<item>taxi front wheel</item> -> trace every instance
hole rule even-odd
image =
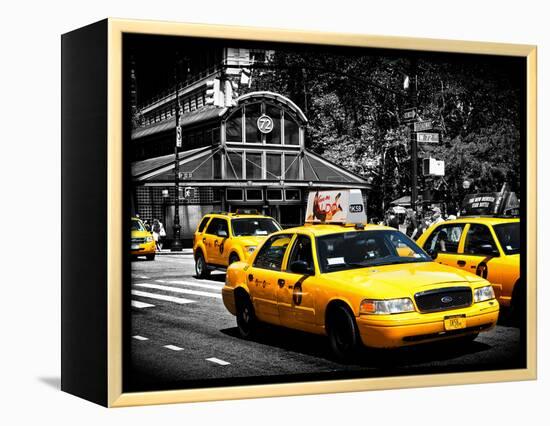
[[[210,272],[208,269],[206,262],[202,253],[199,253],[196,258],[195,261],[195,268],[197,277],[203,279],[208,278],[209,274],[210,276]]]
[[[336,358],[343,362],[348,362],[353,360],[357,353],[360,340],[358,329],[355,320],[353,316],[345,306],[337,306],[331,310],[327,319],[327,324],[328,328],[327,332],[331,349]]]

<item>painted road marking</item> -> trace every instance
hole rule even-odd
[[[214,358],[209,358],[205,360],[221,365],[230,365],[230,363],[226,361],[216,358],[212,357]]]
[[[131,277],[135,278],[142,279],[150,279],[150,277],[142,275],[134,275]]]
[[[218,291],[223,287],[223,283],[222,285],[214,286],[216,285],[203,284],[195,283],[187,281],[172,281],[160,280],[156,280],[156,282],[163,283],[181,285],[185,285],[195,287],[205,288],[207,289],[218,290]]]
[[[217,293],[213,293],[193,290],[184,289],[175,287],[166,286],[154,284],[142,283],[134,284],[135,286],[140,287],[159,290],[185,294],[188,294],[200,296],[211,297],[221,299],[222,295]],[[134,293],[132,290],[132,294]]]
[[[138,340],[142,341],[146,341],[150,339],[147,338],[139,335],[134,335],[136,336],[132,336],[132,338]]]
[[[145,308],[154,307],[155,305],[135,300],[132,300],[131,302],[131,306],[137,308]]]
[[[173,345],[166,345],[163,347],[174,351],[182,351],[183,349],[183,348]]]
[[[155,299],[172,302],[179,304],[195,303],[194,302],[194,301],[188,299],[180,298],[172,296],[165,295],[139,291],[137,290],[132,290],[131,293],[133,295],[142,297]]]

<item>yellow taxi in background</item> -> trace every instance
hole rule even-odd
[[[482,217],[466,217],[458,219],[446,221],[432,226],[425,231],[416,242],[439,263],[473,273],[491,282],[497,298],[501,306],[511,307],[513,314],[519,317],[524,315],[526,303],[525,285],[520,276],[520,220],[516,218]]]
[[[222,294],[224,305],[235,316],[241,336],[248,339],[255,331],[259,321],[328,336],[332,350],[338,359],[345,360],[352,356],[359,345],[383,348],[397,347],[445,339],[474,340],[479,333],[493,328],[498,320],[499,306],[489,282],[474,274],[438,264],[404,234],[392,228],[375,225],[361,225],[365,222],[360,191],[349,190],[320,193],[309,197],[306,217],[309,221],[306,225],[273,233],[246,261],[235,262],[228,267]],[[325,223],[320,212],[329,211],[335,203],[339,212],[341,223]]]
[[[271,217],[261,215],[254,211],[241,210],[234,213],[214,213],[205,215],[199,224],[194,234],[193,247],[196,275],[200,278],[206,278],[212,269],[219,268],[225,268],[234,262],[247,259],[250,255],[265,238],[272,233],[282,229],[280,225]]]
[[[135,257],[140,256],[145,256],[147,260],[155,260],[156,246],[152,234],[148,231],[146,229],[143,223],[139,218],[133,217],[131,220],[131,255]]]

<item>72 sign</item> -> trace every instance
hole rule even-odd
[[[257,122],[257,126],[260,131],[261,132],[265,134],[270,133],[273,129],[274,123],[273,125],[273,120],[268,116],[264,114],[258,118]]]

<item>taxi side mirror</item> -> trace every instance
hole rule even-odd
[[[313,275],[313,271],[310,267],[306,261],[297,260],[299,261],[295,261],[290,264],[290,271],[293,273],[304,275]]]
[[[438,256],[438,251],[433,249],[427,249],[426,251],[429,256],[434,260],[436,260]]]

